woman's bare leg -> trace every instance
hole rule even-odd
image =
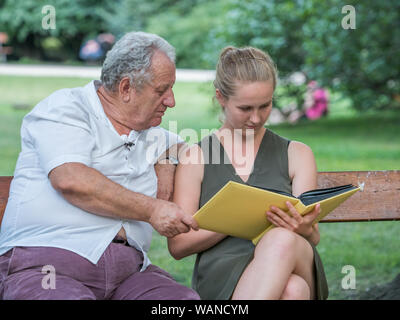
[[[309,286],[305,280],[301,277],[295,274],[291,274],[289,278],[288,282],[281,297],[280,296],[280,300],[308,300],[311,298],[311,294]]]
[[[313,255],[312,246],[303,237],[284,228],[274,228],[267,233],[259,242],[256,246],[253,259],[243,273],[239,281],[233,294],[232,299],[280,299],[284,293],[289,284],[292,274],[299,276],[307,283],[310,291],[310,298],[314,297]]]

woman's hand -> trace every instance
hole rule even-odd
[[[316,205],[313,211],[304,216],[300,215],[292,204],[288,201],[286,204],[288,209],[288,213],[274,206],[271,206],[269,211],[266,212],[267,218],[272,224],[278,227],[282,227],[297,233],[301,235],[306,238],[310,238],[314,230],[313,226],[313,222],[317,217],[321,211],[320,204]]]

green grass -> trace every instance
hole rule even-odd
[[[304,142],[313,148],[319,171],[366,170],[387,170],[400,169],[400,141],[399,137],[400,113],[371,113],[359,114],[348,108],[349,102],[340,98],[332,102],[329,117],[315,122],[302,122],[296,125],[279,125],[270,127],[273,131],[290,139]],[[361,223],[320,223],[321,239],[318,249],[324,264],[330,290],[330,299],[354,299],[367,290],[391,280],[400,272],[400,257],[399,244],[400,222],[365,222]],[[15,109],[15,105],[27,105],[31,107],[55,90],[67,87],[74,87],[86,84],[90,79],[16,77],[0,76],[0,90],[2,94],[0,101],[0,175],[12,175],[20,148],[19,130],[22,118],[29,110]],[[218,128],[219,124],[212,102],[212,83],[177,83],[175,87],[176,107],[168,111],[161,125],[168,129],[176,120],[178,132],[183,133],[185,128],[195,129],[200,139],[202,129]],[[190,286],[194,255],[176,262],[168,253],[165,239],[155,233],[149,254],[152,262],[167,270],[181,283]],[[341,285],[342,278],[346,275],[341,273],[344,265],[353,265],[356,270],[356,290],[342,290]]]

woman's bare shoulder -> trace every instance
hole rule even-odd
[[[306,144],[302,142],[296,141],[291,141],[289,145],[288,150],[289,157],[292,156],[298,157],[299,156],[308,156],[312,155],[313,157],[313,152],[311,148]]]
[[[291,141],[288,148],[288,152],[289,174],[292,180],[296,174],[300,172],[311,172],[316,171],[316,167],[315,158],[312,150],[309,146],[304,143],[297,141]]]
[[[179,158],[179,162],[180,164],[189,165],[196,165],[200,164],[202,165],[204,164],[203,157],[203,152],[201,148],[198,144],[194,144],[190,146],[187,146],[184,150],[180,151]]]

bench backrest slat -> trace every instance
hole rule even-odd
[[[350,184],[363,186],[363,191],[358,192],[324,218],[321,222],[339,222],[362,221],[400,220],[400,170],[390,170],[386,171],[358,171],[336,172],[318,172],[318,188],[326,188],[341,185]],[[12,177],[0,177],[0,225],[3,216],[9,193],[9,189]]]
[[[13,177],[9,176],[0,176],[0,224],[3,217],[4,212],[7,202],[9,194],[9,190],[11,181]]]
[[[322,220],[325,222],[371,221],[390,220],[400,220],[400,170],[390,170],[386,171],[358,171],[336,172],[318,172],[318,188],[324,188],[348,184],[359,185],[364,188],[352,196]]]

